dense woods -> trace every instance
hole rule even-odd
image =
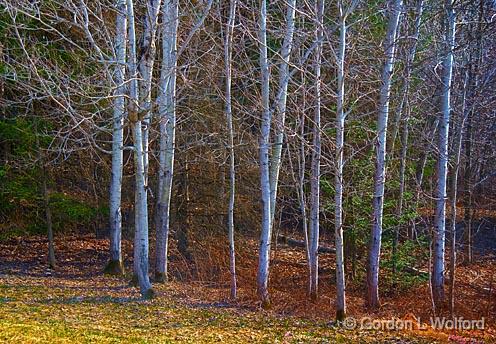
[[[424,288],[430,315],[464,316],[458,281],[493,259],[496,254],[495,172],[496,2],[488,0],[295,1],[64,0],[30,1],[1,0],[0,7],[0,241],[12,244],[42,237],[42,264],[54,271],[64,268],[65,260],[59,260],[58,243],[87,237],[104,242],[105,262],[95,267],[104,278],[131,281],[144,299],[153,299],[163,283],[196,282],[219,285],[229,302],[242,302],[250,295],[249,304],[276,310],[281,299],[272,295],[284,291],[315,305],[332,300],[325,316],[340,324],[356,310],[356,303],[367,312],[378,312],[392,295],[415,293],[416,288]],[[485,317],[494,319],[496,306],[491,279],[487,298],[489,303]],[[283,273],[286,254],[288,274]]]

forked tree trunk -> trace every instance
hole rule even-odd
[[[260,170],[261,196],[262,215],[257,278],[257,292],[264,308],[270,307],[270,302],[268,286],[271,240],[272,229],[271,222],[271,215],[270,198],[271,200],[269,161],[271,116],[269,100],[270,89],[269,82],[270,77],[269,72],[267,44],[267,29],[266,25],[267,17],[267,7],[266,0],[261,1],[259,24],[259,39],[261,78],[262,106],[262,112],[260,138],[260,154],[259,158]]]
[[[129,86],[129,119],[131,123],[133,137],[134,151],[135,175],[135,226],[134,249],[134,273],[137,278],[142,296],[146,298],[153,297],[154,293],[148,275],[148,255],[149,251],[147,195],[145,187],[145,172],[143,142],[142,131],[142,123],[139,115],[138,76],[137,69],[134,6],[132,0],[127,0],[129,55],[129,75],[131,80]]]
[[[383,209],[384,200],[385,168],[387,129],[389,110],[389,103],[391,83],[396,45],[395,39],[402,5],[402,0],[392,0],[389,4],[389,22],[384,47],[386,61],[383,68],[378,111],[378,123],[376,149],[376,165],[374,181],[373,210],[373,219],[369,246],[367,272],[367,305],[371,308],[375,308],[379,307],[379,291],[378,287],[379,279],[379,266],[382,231]]]
[[[237,0],[231,0],[230,3],[229,18],[226,26],[225,45],[225,62],[226,84],[226,103],[225,108],[228,131],[229,158],[229,176],[230,183],[229,194],[228,217],[228,231],[230,266],[231,282],[230,295],[231,299],[236,299],[237,295],[237,284],[236,275],[235,252],[234,227],[235,186],[235,163],[234,140],[231,91],[232,73],[232,49],[233,35],[235,20]]]
[[[163,16],[162,43],[162,57],[159,94],[158,98],[160,125],[159,182],[158,199],[156,213],[156,226],[157,230],[156,239],[156,260],[155,277],[157,281],[163,282],[167,280],[168,264],[168,243],[170,227],[170,208],[174,170],[175,142],[176,111],[177,39],[177,33],[179,21],[178,12],[178,0],[164,0],[162,7]]]
[[[438,309],[443,306],[445,299],[444,285],[445,259],[446,206],[446,191],[448,159],[448,141],[451,106],[450,92],[451,90],[455,34],[455,14],[453,8],[453,0],[445,0],[445,4],[444,8],[445,12],[445,57],[443,63],[442,81],[441,112],[438,149],[439,154],[437,172],[437,179],[435,224],[433,240],[433,267],[431,279],[433,300],[434,305]]]
[[[124,81],[125,77],[127,29],[127,20],[126,13],[127,11],[126,0],[119,0],[117,6],[115,52],[116,63],[114,74],[114,80],[116,87],[114,92],[113,117],[112,156],[112,167],[110,187],[110,259],[104,271],[111,274],[120,275],[124,273],[124,266],[122,256],[121,240],[122,228],[121,199],[123,164],[123,132],[124,118],[126,113],[125,106],[125,86]]]
[[[309,244],[310,272],[309,291],[310,299],[315,301],[318,297],[318,257],[319,235],[320,226],[319,222],[320,204],[320,174],[321,152],[321,65],[323,26],[324,0],[316,0],[316,20],[315,39],[317,43],[317,47],[315,53],[314,69],[315,81],[315,108],[313,126],[313,138],[310,185],[310,219],[309,223],[310,227]]]

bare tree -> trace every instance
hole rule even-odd
[[[309,240],[310,276],[309,295],[312,300],[316,300],[318,296],[318,255],[319,237],[320,189],[321,153],[321,72],[322,49],[323,29],[324,0],[317,0],[315,9],[316,17],[315,40],[317,44],[315,52],[314,68],[315,80],[315,106],[313,124],[313,137],[311,169],[310,186],[310,201]]]
[[[442,81],[441,108],[441,113],[439,133],[437,179],[435,225],[433,239],[433,263],[431,279],[433,300],[435,307],[439,309],[443,305],[445,298],[444,288],[445,258],[446,207],[446,194],[448,162],[448,147],[449,125],[451,114],[451,89],[453,69],[455,34],[455,13],[453,7],[453,0],[445,0],[444,6],[445,16],[445,56],[442,65]]]
[[[376,147],[376,167],[374,181],[373,210],[373,220],[369,245],[367,272],[367,303],[370,308],[377,308],[379,305],[379,291],[378,287],[379,279],[379,265],[381,244],[385,179],[386,165],[385,167],[386,151],[386,144],[387,128],[389,112],[390,91],[394,62],[394,58],[397,42],[395,41],[402,4],[402,0],[391,0],[389,3],[389,21],[386,36],[384,43],[384,50],[386,60],[383,69],[381,80],[380,98],[378,108],[378,121]]]
[[[151,0],[146,2],[146,14],[144,20],[144,27],[138,54],[138,70],[141,78],[140,87],[140,111],[143,119],[142,124],[144,125],[143,132],[144,165],[145,171],[145,178],[147,184],[148,182],[149,150],[149,134],[152,116],[151,107],[151,94],[153,77],[153,73],[156,51],[156,35],[158,23],[158,16],[161,5],[161,0]]]
[[[259,155],[262,211],[262,221],[259,251],[259,259],[257,277],[257,291],[263,307],[270,307],[270,301],[268,287],[271,240],[272,235],[270,197],[271,197],[270,186],[269,156],[270,146],[271,110],[270,109],[270,88],[269,84],[270,78],[267,45],[267,5],[266,0],[262,0],[260,8],[259,27],[259,40],[260,58],[261,76],[262,110]]]
[[[279,67],[279,78],[276,102],[276,109],[275,136],[270,165],[271,208],[271,220],[273,224],[275,213],[275,208],[277,197],[277,190],[282,159],[282,150],[284,138],[284,131],[286,115],[286,110],[288,87],[291,76],[289,68],[290,66],[290,58],[293,46],[293,38],[295,27],[294,23],[296,8],[296,0],[288,0],[286,7],[286,28],[283,42],[281,50],[281,61]]]
[[[156,242],[157,247],[156,252],[156,260],[155,277],[157,281],[167,281],[167,270],[168,241],[170,228],[170,208],[174,167],[175,145],[176,111],[176,87],[177,65],[177,33],[179,21],[178,4],[178,0],[165,0],[162,6],[163,18],[162,41],[162,58],[158,102],[159,107],[160,131],[159,176],[159,186],[156,216],[157,237]]]
[[[416,8],[416,13],[414,31],[412,37],[412,42],[407,54],[405,64],[405,77],[403,83],[403,89],[401,95],[401,99],[396,112],[396,116],[393,131],[392,145],[394,147],[395,139],[403,116],[403,123],[401,137],[401,148],[400,155],[399,196],[397,208],[397,214],[400,221],[403,214],[403,208],[405,188],[405,176],[407,159],[409,132],[410,109],[409,100],[410,85],[412,74],[412,70],[417,48],[417,44],[420,34],[421,21],[423,10],[423,0],[418,0]],[[393,278],[396,272],[397,250],[400,230],[399,226],[396,226],[393,242],[392,255],[393,255],[392,268]]]
[[[128,62],[130,83],[129,84],[129,113],[128,117],[131,123],[132,128],[134,151],[135,175],[135,227],[134,250],[134,272],[138,281],[141,293],[146,298],[153,297],[154,292],[151,285],[148,273],[149,268],[148,265],[149,244],[148,235],[148,215],[146,185],[145,167],[142,130],[142,122],[139,109],[138,80],[136,42],[134,5],[132,0],[127,0],[128,33],[129,51],[129,58]]]
[[[235,184],[236,175],[235,170],[234,133],[233,126],[232,103],[231,89],[232,77],[232,54],[233,34],[235,21],[237,0],[230,0],[230,5],[228,22],[226,26],[225,43],[225,67],[226,87],[225,96],[226,100],[225,109],[228,131],[229,167],[229,177],[230,183],[229,194],[228,217],[228,230],[229,248],[230,262],[231,284],[230,295],[232,300],[237,298],[237,284],[236,275],[235,252],[234,229]]]
[[[345,93],[345,59],[347,39],[347,18],[357,5],[360,0],[353,0],[349,6],[345,8],[343,1],[338,1],[339,25],[339,45],[337,57],[337,100],[336,123],[336,159],[335,163],[336,167],[335,176],[335,236],[336,258],[336,285],[337,289],[336,302],[336,319],[341,322],[346,316],[345,272],[344,269],[343,227],[343,166],[345,123],[346,115],[344,111]]]
[[[113,125],[112,142],[112,166],[110,188],[110,260],[104,271],[113,274],[120,274],[124,273],[124,266],[122,256],[121,240],[122,228],[121,197],[123,168],[124,122],[124,118],[126,114],[125,103],[125,79],[127,28],[127,11],[126,0],[119,0],[117,6],[115,44],[115,56],[116,62],[114,70],[114,76],[116,87],[114,93]]]

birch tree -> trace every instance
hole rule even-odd
[[[386,146],[387,131],[391,82],[394,64],[395,49],[397,44],[395,40],[398,26],[402,3],[402,0],[392,0],[388,3],[389,11],[389,20],[384,45],[385,63],[383,67],[381,80],[380,97],[378,107],[378,118],[377,137],[375,145],[376,155],[376,164],[374,182],[373,209],[373,219],[369,245],[367,272],[367,303],[370,308],[377,308],[379,305],[379,292],[378,288],[379,276],[379,266],[381,243],[384,197]]]
[[[153,73],[156,51],[156,35],[158,23],[158,16],[161,4],[161,0],[151,0],[146,2],[146,12],[144,20],[144,25],[142,37],[140,41],[138,60],[138,70],[141,78],[140,87],[140,112],[143,118],[143,142],[145,178],[146,184],[148,177],[149,153],[149,134],[152,115],[151,108],[151,93],[153,77]]]
[[[346,22],[347,18],[359,2],[359,0],[354,0],[346,9],[343,1],[338,1],[339,23],[339,45],[337,57],[337,100],[336,123],[336,152],[335,191],[335,236],[336,258],[336,319],[341,322],[346,316],[345,272],[344,267],[343,228],[343,166],[345,122],[346,115],[344,111],[345,91],[345,59],[347,39],[347,26]]]
[[[235,21],[237,0],[231,0],[230,5],[228,22],[226,26],[225,43],[224,49],[225,57],[225,71],[226,85],[225,96],[226,100],[225,109],[228,133],[229,165],[229,177],[230,183],[229,194],[228,217],[228,233],[229,247],[230,263],[231,285],[230,293],[231,299],[236,299],[237,295],[237,284],[236,275],[235,252],[234,227],[235,184],[235,163],[234,140],[231,91],[232,75],[232,54],[233,34]]]
[[[453,68],[455,36],[455,15],[453,7],[453,0],[445,0],[444,6],[445,16],[445,54],[442,66],[442,92],[440,100],[441,115],[439,129],[437,179],[435,225],[433,239],[433,262],[431,278],[433,302],[437,309],[443,305],[445,298],[444,288],[445,252],[446,212],[446,192],[448,161],[448,142],[451,105],[451,98],[450,98]]]
[[[296,0],[287,0],[286,17],[286,28],[281,50],[281,61],[279,67],[279,78],[275,109],[276,113],[275,132],[275,136],[270,165],[271,217],[272,224],[273,223],[275,214],[275,208],[277,197],[277,192],[279,176],[282,160],[282,149],[284,137],[284,131],[286,115],[287,92],[289,82],[291,77],[289,68],[290,66],[290,58],[292,50],[295,25],[294,21],[296,9]]]
[[[310,253],[310,272],[309,293],[311,300],[316,300],[318,296],[318,257],[319,235],[320,223],[319,225],[320,202],[321,139],[321,70],[322,50],[323,28],[324,0],[317,0],[315,9],[316,13],[316,17],[315,40],[317,44],[315,52],[314,68],[315,82],[315,108],[313,124],[313,137],[310,185],[310,219],[309,223],[310,231],[309,239]]]
[[[410,83],[414,60],[416,54],[417,44],[420,34],[421,21],[423,10],[423,0],[418,0],[416,8],[416,14],[414,31],[412,37],[412,42],[406,58],[405,77],[401,96],[401,100],[396,113],[395,125],[393,131],[392,145],[394,145],[395,139],[402,118],[404,116],[401,137],[401,147],[400,156],[399,197],[397,211],[398,219],[401,219],[403,212],[403,206],[405,187],[405,177],[408,148],[410,111],[409,100]],[[399,226],[397,226],[395,230],[395,235],[393,241],[393,265],[392,269],[394,275],[396,271],[397,249],[399,238]],[[390,153],[393,153],[392,148]]]
[[[149,251],[148,230],[148,218],[145,167],[144,158],[142,127],[142,121],[139,109],[138,80],[135,24],[134,4],[132,0],[127,0],[128,34],[129,52],[128,56],[129,58],[128,62],[130,82],[129,83],[129,112],[128,116],[130,121],[133,137],[134,153],[135,175],[135,226],[134,249],[134,272],[137,278],[139,285],[141,294],[146,298],[152,297],[154,293],[149,279],[148,270],[148,255]]]
[[[267,5],[266,0],[262,0],[260,8],[259,27],[259,45],[260,55],[262,107],[262,111],[259,150],[260,180],[262,211],[261,232],[259,248],[259,257],[257,277],[257,292],[264,308],[270,307],[270,301],[268,289],[269,267],[272,229],[271,224],[271,202],[269,160],[271,118],[269,98],[270,89],[269,82],[270,77],[269,70],[267,44]]]
[[[463,130],[466,118],[466,100],[469,81],[469,74],[466,70],[464,77],[461,105],[460,117],[456,125],[456,135],[453,144],[454,145],[453,149],[454,159],[451,172],[450,199],[450,208],[451,212],[450,217],[450,231],[449,229],[451,243],[450,252],[449,281],[449,304],[452,317],[454,313],[454,305],[455,298],[454,294],[455,284],[456,254],[456,241],[457,243],[456,228],[457,206],[456,206],[458,194],[458,180],[461,156],[463,137]]]
[[[170,226],[170,207],[174,169],[175,141],[176,113],[177,38],[177,32],[179,23],[178,8],[178,0],[164,0],[162,7],[163,18],[162,39],[162,55],[161,70],[158,101],[158,110],[160,122],[160,139],[158,196],[156,222],[157,231],[156,244],[156,262],[155,277],[157,281],[163,282],[167,280],[167,270],[168,241]]]
[[[117,4],[116,26],[115,47],[115,56],[116,62],[114,70],[114,78],[116,86],[114,93],[113,114],[112,157],[112,166],[110,186],[110,259],[105,271],[112,274],[120,274],[124,273],[124,267],[122,257],[121,239],[122,227],[121,200],[123,165],[123,132],[124,118],[126,113],[125,106],[125,84],[124,84],[126,60],[127,22],[126,12],[127,12],[126,0],[120,0]]]

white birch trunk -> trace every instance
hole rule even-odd
[[[119,0],[117,6],[115,52],[116,63],[114,74],[114,79],[116,86],[114,93],[113,125],[112,148],[112,166],[110,188],[110,202],[109,206],[110,210],[110,260],[104,271],[113,274],[120,274],[124,273],[121,245],[122,222],[121,207],[121,197],[123,166],[123,129],[125,113],[125,87],[124,83],[126,58],[126,47],[127,35],[126,0]]]
[[[423,0],[418,0],[416,10],[414,33],[411,37],[412,43],[409,50],[406,58],[405,75],[402,92],[401,93],[401,100],[399,105],[398,105],[394,120],[392,133],[391,138],[391,152],[393,152],[396,139],[399,131],[402,113],[407,102],[411,78],[412,68],[413,63],[415,58],[417,45],[420,33],[421,22],[423,11]]]
[[[446,21],[445,44],[446,54],[443,62],[441,108],[441,115],[439,127],[439,139],[438,148],[439,156],[438,160],[436,202],[435,224],[433,240],[434,251],[433,252],[433,267],[431,279],[433,299],[436,308],[440,308],[443,304],[445,299],[444,285],[445,255],[446,207],[446,193],[448,158],[448,143],[450,114],[451,110],[450,95],[452,78],[454,54],[453,52],[455,39],[455,14],[453,8],[453,0],[445,0],[445,7]]]
[[[161,4],[161,0],[148,0],[146,6],[146,14],[144,20],[144,27],[138,59],[138,69],[141,78],[140,89],[140,113],[142,113],[143,135],[143,141],[145,178],[145,182],[148,183],[149,148],[149,134],[152,117],[151,106],[151,92],[154,66],[156,51],[156,35],[158,23],[158,16]]]
[[[318,0],[316,3],[316,22],[315,37],[317,44],[315,55],[314,67],[315,81],[315,98],[316,100],[313,127],[313,138],[310,185],[310,219],[309,223],[310,227],[309,243],[310,249],[310,279],[309,284],[310,288],[309,293],[311,299],[316,300],[318,296],[318,251],[319,241],[320,185],[320,171],[321,149],[321,59],[322,49],[323,27],[324,0]]]
[[[456,254],[456,243],[457,239],[456,234],[456,229],[457,207],[456,207],[458,192],[458,181],[462,147],[463,137],[463,130],[466,118],[466,101],[469,76],[466,71],[464,79],[462,99],[462,108],[461,113],[456,130],[456,135],[453,152],[455,154],[451,177],[451,191],[450,204],[451,212],[450,233],[451,245],[450,254],[449,289],[449,298],[450,312],[452,316],[454,315],[455,299],[454,290],[455,286]]]
[[[343,2],[338,0],[338,9],[340,18],[339,25],[340,34],[338,54],[337,55],[337,102],[336,125],[336,159],[335,182],[335,237],[336,259],[336,317],[337,321],[341,321],[345,319],[346,315],[346,304],[345,281],[343,231],[343,166],[345,122],[344,102],[345,96],[345,72],[344,68],[346,49],[346,40],[347,32],[346,19],[358,1],[353,2],[348,9],[344,9]]]
[[[370,308],[377,308],[379,305],[379,292],[378,288],[379,276],[379,265],[381,244],[382,230],[383,207],[384,201],[385,167],[386,151],[387,127],[389,112],[389,101],[391,84],[394,62],[394,57],[396,45],[395,39],[402,5],[402,0],[391,0],[389,3],[389,20],[384,47],[386,61],[382,73],[382,83],[380,91],[380,96],[378,108],[378,123],[376,149],[376,167],[374,181],[373,210],[373,217],[368,256],[367,277],[367,303]]]
[[[275,213],[275,208],[277,197],[277,190],[278,184],[284,134],[288,85],[290,80],[290,74],[289,67],[291,51],[292,51],[294,30],[295,25],[294,23],[296,8],[296,0],[289,0],[287,4],[286,17],[286,29],[281,51],[281,56],[282,60],[279,67],[279,77],[278,90],[276,102],[275,140],[272,152],[270,167],[271,212],[271,222],[273,225]]]
[[[148,253],[149,249],[148,232],[148,223],[147,196],[145,184],[145,173],[142,128],[142,124],[139,115],[139,107],[137,63],[134,8],[132,0],[127,0],[129,55],[129,74],[131,80],[129,84],[129,117],[132,127],[134,150],[135,174],[135,227],[134,250],[134,272],[137,278],[139,285],[141,294],[146,298],[153,297],[153,292],[148,274]]]
[[[178,8],[178,0],[165,0],[162,7],[163,17],[162,44],[163,53],[161,67],[160,86],[158,98],[160,125],[159,184],[156,220],[157,233],[156,242],[156,263],[155,276],[157,281],[166,281],[168,269],[167,263],[168,249],[168,241],[170,225],[170,206],[174,167],[175,143],[176,109],[177,32],[179,23]]]
[[[270,307],[270,300],[268,290],[269,267],[270,259],[271,237],[272,230],[271,226],[270,189],[269,154],[270,138],[271,116],[269,100],[270,87],[269,82],[270,77],[269,72],[267,45],[267,30],[266,26],[267,16],[267,7],[266,0],[262,0],[260,9],[259,28],[260,61],[261,73],[262,111],[260,139],[260,154],[259,158],[260,168],[261,196],[262,210],[261,233],[259,251],[259,259],[257,277],[257,292],[264,308]]]
[[[406,161],[408,148],[409,128],[409,121],[410,115],[409,100],[410,78],[411,80],[412,67],[415,57],[417,44],[420,32],[421,19],[423,11],[423,0],[419,0],[417,4],[417,8],[413,41],[408,53],[406,60],[406,70],[401,103],[397,109],[395,123],[393,130],[393,138],[391,141],[394,147],[397,132],[404,112],[402,135],[401,134],[400,166],[400,173],[399,180],[400,184],[399,191],[399,197],[397,209],[397,213],[398,219],[401,219],[403,212],[403,204],[405,188],[405,181]],[[395,230],[395,235],[393,241],[393,247],[392,249],[393,261],[392,271],[394,279],[396,274],[397,250],[400,229],[398,225]],[[393,149],[391,149],[391,154],[393,154]]]
[[[237,295],[237,284],[236,275],[235,252],[234,227],[235,184],[235,163],[234,140],[231,93],[232,73],[232,49],[233,35],[235,20],[237,0],[231,0],[230,3],[229,17],[226,29],[225,40],[225,62],[226,84],[226,101],[225,108],[228,131],[228,145],[230,161],[229,176],[230,183],[229,194],[228,217],[228,231],[229,249],[230,263],[231,285],[230,293],[231,299],[236,299]]]

